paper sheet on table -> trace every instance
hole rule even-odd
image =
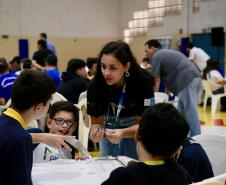
[[[110,173],[115,169],[124,165],[120,162],[111,158],[108,160],[97,160],[103,158],[94,158],[83,161],[78,161],[67,159],[61,159],[48,163],[34,164],[32,172],[32,179],[34,185],[63,185],[61,184],[68,185],[74,184],[85,185],[91,185],[100,184],[109,177]],[[122,157],[121,161],[132,160],[126,157]]]

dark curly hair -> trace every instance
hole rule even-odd
[[[160,103],[146,109],[140,122],[138,132],[138,138],[142,143],[145,149],[154,156],[161,156],[166,159],[170,157],[181,145],[187,136],[189,131],[189,127],[187,122],[185,119],[177,110],[173,105],[165,103]]]

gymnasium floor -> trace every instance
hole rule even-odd
[[[202,123],[204,123],[204,125],[212,126],[217,125],[223,125],[221,126],[225,125],[226,127],[226,112],[221,112],[219,111],[217,112],[213,115],[211,115],[211,111],[210,108],[212,107],[208,106],[207,107],[205,111],[203,111],[203,106],[198,106],[199,118]]]

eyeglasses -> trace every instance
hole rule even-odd
[[[52,118],[56,123],[58,125],[63,126],[64,124],[65,123],[66,123],[68,127],[72,126],[72,124],[75,124],[75,121],[71,120],[66,120],[62,118]]]

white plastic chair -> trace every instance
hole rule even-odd
[[[54,104],[55,102],[62,101],[67,101],[67,100],[64,96],[57,92],[55,92],[52,96],[51,104]],[[39,119],[38,122],[38,127],[43,130],[45,129],[45,125],[47,117],[47,113],[46,115]]]
[[[155,101],[156,105],[158,103],[168,102],[169,98],[168,94],[161,92],[154,92]]]
[[[57,92],[56,91],[53,95],[53,97],[51,101],[51,104],[54,104],[55,102],[62,101],[67,101],[67,100],[64,96]]]
[[[226,173],[220,175],[210,178],[209,178],[197,183],[193,183],[192,185],[225,185],[226,179]]]
[[[206,107],[208,98],[211,98],[211,114],[213,114],[219,109],[220,105],[220,101],[221,97],[222,97],[226,96],[226,90],[225,93],[221,94],[214,95],[212,92],[211,87],[210,89],[209,82],[206,80],[202,80],[202,84],[205,91],[204,102],[203,106],[203,110],[206,110]]]
[[[89,115],[87,113],[87,98],[85,97],[83,97],[78,103],[77,107],[79,108],[79,130],[78,134],[79,140],[87,150],[88,147],[89,133],[91,124],[91,120]]]
[[[6,103],[5,105],[0,106],[0,116],[11,104],[11,99],[9,99]]]
[[[204,134],[215,134],[226,135],[226,126],[215,126],[201,125],[201,133]]]
[[[193,139],[197,141],[196,142],[200,143],[203,148],[207,154],[208,157],[211,163],[213,170],[215,176],[218,175],[222,174],[226,172],[226,135],[210,134],[202,134],[200,135],[194,136]]]

